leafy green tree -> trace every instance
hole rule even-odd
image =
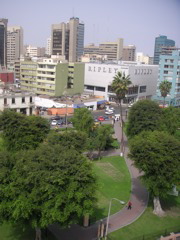
[[[59,144],[64,147],[68,148],[72,148],[79,152],[79,153],[84,151],[86,148],[87,138],[87,134],[83,132],[72,129],[72,130],[57,132],[53,132],[52,130],[48,136],[47,141],[47,142],[52,145]]]
[[[36,148],[45,138],[49,132],[50,130],[50,126],[47,120],[39,116],[28,116],[9,110],[5,110],[0,116],[0,124],[2,132],[2,136],[4,140],[4,142],[8,150],[13,151],[17,151],[23,149],[27,149]]]
[[[173,184],[177,184],[180,179],[179,177],[180,167],[180,143],[177,139],[165,132],[155,131],[151,132],[145,131],[131,139],[129,144],[130,148],[130,157],[134,162],[138,169],[144,173],[142,177],[144,181],[147,188],[154,197],[154,213],[158,215],[163,215],[163,211],[160,204],[159,197],[164,197],[167,195],[168,191],[172,189]]]
[[[36,230],[36,235],[37,239],[40,239],[41,232],[40,230],[54,223],[58,223],[62,226],[67,226],[73,223],[78,223],[81,218],[88,213],[91,214],[93,210],[93,206],[96,201],[96,179],[92,170],[92,165],[83,155],[79,154],[76,150],[62,147],[58,144],[53,146],[45,143],[34,150],[30,150],[22,151],[13,155],[8,152],[4,153],[0,152],[0,186],[0,218],[1,222],[8,221],[21,224],[30,225]]]
[[[86,133],[87,133],[88,137],[92,131],[94,123],[93,117],[90,111],[86,108],[78,108],[76,109],[75,110],[74,115],[72,119],[71,119],[76,130],[82,131]]]
[[[131,108],[128,115],[127,134],[130,137],[132,137],[138,134],[143,131],[149,131],[158,130],[160,127],[162,114],[162,110],[156,102],[149,100],[141,100],[137,102],[131,107]]]
[[[125,74],[125,73],[118,72],[115,76],[112,82],[111,86],[112,90],[116,95],[117,100],[119,103],[120,108],[121,122],[122,131],[121,136],[121,155],[123,155],[124,150],[123,150],[124,148],[123,143],[124,145],[123,129],[124,125],[122,113],[122,101],[125,97],[126,93],[127,95],[129,85],[131,84],[130,78],[129,74],[127,77]]]
[[[163,108],[162,110],[162,114],[161,119],[160,128],[162,131],[166,131],[170,134],[174,136],[177,130],[180,126],[180,109],[170,106],[171,107]]]
[[[112,127],[109,125],[100,125],[95,129],[93,133],[88,140],[88,145],[89,153],[90,157],[93,150],[97,150],[98,151],[98,155],[100,158],[101,154],[101,150],[102,151],[109,147],[113,141],[112,134]]]
[[[160,92],[161,92],[161,96],[164,98],[163,107],[165,106],[165,99],[167,96],[169,92],[170,94],[170,89],[171,91],[172,86],[171,82],[170,82],[166,80],[165,80],[161,82],[159,86]]]

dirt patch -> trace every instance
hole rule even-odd
[[[174,217],[179,217],[180,215],[180,208],[176,207],[174,207],[169,210],[165,211],[166,215]]]
[[[95,164],[100,167],[101,167],[102,171],[106,174],[111,177],[115,180],[120,180],[120,178],[124,177],[124,174],[117,170],[111,163],[107,162],[99,162]]]

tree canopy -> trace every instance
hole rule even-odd
[[[167,195],[168,191],[172,189],[173,184],[177,184],[180,179],[179,177],[180,167],[180,143],[177,139],[165,132],[155,131],[151,132],[145,131],[136,136],[130,140],[129,144],[130,148],[130,152],[129,156],[134,162],[138,169],[144,173],[142,177],[148,190],[152,193],[154,197],[159,197]]]
[[[156,102],[149,100],[140,100],[133,105],[129,111],[128,118],[127,131],[127,135],[130,137],[132,137],[138,134],[143,131],[149,131],[158,130],[160,126],[160,123],[162,114],[162,110]]]
[[[20,113],[17,113],[11,110],[4,110],[0,116],[0,127],[3,132],[2,131],[2,136],[4,140],[4,142],[8,150],[13,151],[17,151],[23,149],[28,149],[35,148],[42,142],[49,132],[50,128],[50,126],[47,120],[39,116],[27,116]]]
[[[43,228],[54,223],[60,223],[61,226],[66,226],[72,223],[76,223],[87,213],[91,214],[96,199],[95,195],[96,189],[96,179],[93,173],[91,163],[82,155],[75,150],[62,147],[58,144],[53,146],[44,143],[34,150],[21,151],[13,155],[8,152],[0,152],[0,166],[1,170],[0,175],[0,218],[1,222],[7,220],[14,223],[29,224],[34,228]]]
[[[86,150],[87,138],[87,134],[83,132],[72,129],[72,130],[57,132],[51,131],[49,135],[48,134],[47,142],[52,145],[60,144],[62,146],[68,149],[72,148],[79,152],[84,152],[82,151]]]
[[[71,119],[76,130],[79,130],[84,132],[87,133],[88,136],[92,131],[94,123],[93,117],[90,111],[86,108],[78,108],[76,109],[75,110],[74,115],[72,119]]]

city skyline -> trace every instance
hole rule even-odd
[[[134,1],[130,0],[122,1],[123,0],[104,1],[100,0],[96,2],[93,0],[90,2],[85,2],[81,0],[64,2],[60,2],[57,0],[53,0],[49,2],[45,2],[41,0],[37,1],[26,2],[21,0],[14,1],[10,0],[2,0],[1,5],[1,18],[8,18],[8,26],[21,26],[24,30],[24,44],[29,44],[34,46],[45,47],[47,39],[51,34],[51,25],[63,22],[68,22],[71,17],[78,17],[85,25],[85,38],[84,45],[88,45],[90,43],[94,43],[97,45],[103,42],[115,42],[119,38],[124,38],[124,46],[131,44],[135,45],[137,49],[137,52],[142,52],[153,57],[155,38],[160,35],[165,35],[176,42],[176,46],[180,48],[180,33],[178,25],[180,21],[180,17],[178,13],[180,9],[180,1],[176,0],[154,0],[150,1],[146,0],[138,0]]]

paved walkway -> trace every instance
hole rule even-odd
[[[139,218],[146,208],[148,201],[148,193],[145,188],[141,183],[139,179],[140,174],[138,170],[134,166],[132,162],[128,157],[127,139],[124,135],[125,145],[125,158],[129,171],[131,175],[132,184],[131,191],[130,200],[132,203],[132,209],[128,211],[126,206],[120,211],[115,214],[110,216],[108,232],[109,233],[121,228],[132,223],[138,218]],[[65,229],[63,230],[58,227],[58,225],[53,225],[49,227],[49,228],[57,238],[59,240],[96,240],[97,238],[98,226],[100,222],[96,222],[96,223],[86,228],[76,225],[71,226],[69,229]],[[119,141],[121,136],[121,129],[117,121],[114,126],[115,134]],[[112,152],[104,152],[104,155],[110,156],[115,155],[119,155],[121,150],[117,150]],[[103,219],[103,222],[106,223],[106,219]]]

